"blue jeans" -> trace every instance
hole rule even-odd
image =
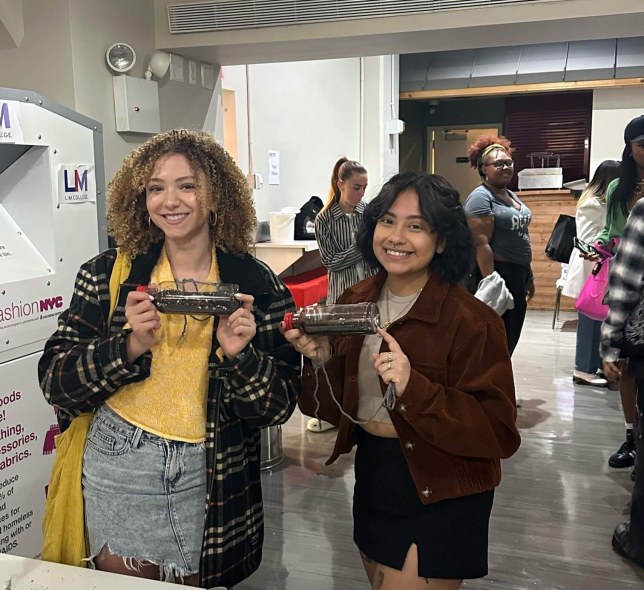
[[[83,475],[83,491],[86,525],[91,557],[95,557],[104,547],[124,558],[126,566],[131,559],[157,564],[164,580],[175,581],[198,572],[200,560],[206,510],[206,452],[204,444],[193,444],[164,439],[140,429],[124,420],[104,405],[97,411],[89,431],[84,454]]]
[[[587,373],[594,374],[601,366],[601,360],[599,354],[600,330],[602,322],[594,320],[583,314],[578,311],[578,322],[576,338],[575,369]]]

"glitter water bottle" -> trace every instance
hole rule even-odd
[[[296,312],[285,313],[284,320],[286,329],[298,329],[306,334],[314,336],[373,334],[377,332],[380,320],[379,311],[375,302],[352,304],[314,305],[307,306]]]
[[[179,281],[162,281],[158,285],[142,286],[136,289],[150,293],[154,304],[160,312],[168,314],[201,315],[228,316],[240,307],[242,303],[234,296],[238,291],[238,286],[234,284],[201,282],[187,279]]]

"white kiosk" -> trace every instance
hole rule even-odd
[[[55,450],[54,435],[58,432],[54,411],[44,400],[38,384],[37,363],[44,343],[56,328],[57,317],[69,304],[75,277],[80,264],[107,246],[105,214],[102,125],[29,91],[0,88],[0,552],[33,558],[41,551],[41,526],[49,476]]]

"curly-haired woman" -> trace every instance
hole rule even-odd
[[[263,523],[259,468],[260,428],[285,422],[293,411],[299,386],[300,358],[280,335],[278,318],[295,307],[287,290],[268,268],[249,254],[255,214],[245,177],[227,154],[208,133],[176,130],[152,137],[126,158],[109,187],[108,224],[122,255],[131,261],[130,275],[121,285],[112,320],[108,321],[110,306],[109,281],[118,251],[108,249],[80,267],[70,307],[59,318],[58,329],[47,342],[38,369],[45,398],[60,409],[58,415],[63,431],[74,416],[84,411],[95,412],[84,453],[83,492],[90,563],[100,570],[206,587],[235,585],[257,568],[261,559]],[[160,314],[147,292],[136,290],[137,285],[183,280],[236,283],[241,307],[225,317]]]
[[[320,382],[320,416],[340,427],[330,463],[357,444],[355,461],[354,536],[373,590],[458,590],[464,578],[477,578],[487,574],[488,526],[495,488],[501,480],[500,459],[512,455],[519,447],[513,377],[502,321],[494,311],[459,285],[471,266],[473,255],[472,238],[457,192],[440,176],[410,172],[394,176],[366,207],[358,236],[358,246],[366,261],[379,269],[379,273],[344,291],[337,303],[377,302],[385,328],[370,336],[311,337],[296,329],[285,331],[286,338],[308,359],[323,363],[331,388],[324,377],[316,378],[312,362],[305,362],[300,406],[308,413],[316,411],[315,384]],[[392,385],[394,397],[384,393]]]
[[[511,355],[519,340],[527,308],[527,302],[534,294],[534,278],[530,267],[532,254],[528,227],[531,221],[531,210],[508,188],[514,173],[514,163],[511,157],[510,141],[503,137],[481,136],[467,149],[470,165],[477,169],[483,183],[473,190],[466,200],[465,209],[475,242],[477,268],[474,273],[474,282],[495,272],[501,277],[514,300],[514,307],[504,312],[502,316],[505,325],[509,350]]]

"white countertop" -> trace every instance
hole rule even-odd
[[[318,249],[318,245],[316,240],[296,240],[291,242],[272,242],[272,241],[256,243],[254,245],[255,248],[264,249],[269,248],[292,249],[301,249],[304,251],[312,251]]]
[[[122,590],[126,588],[130,590],[168,590],[169,586],[165,583],[82,568],[52,563],[6,554],[0,554],[0,590]]]
[[[256,258],[264,262],[278,275],[290,268],[298,261],[306,256],[310,257],[315,255],[318,250],[318,245],[316,240],[298,240],[286,242],[262,242],[254,244]]]

